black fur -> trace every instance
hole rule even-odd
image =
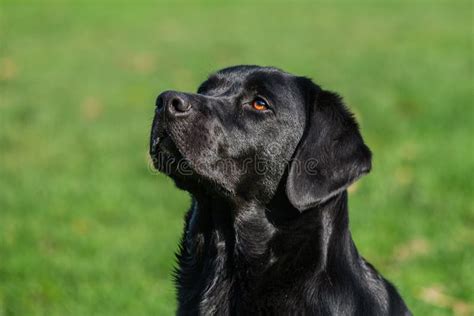
[[[178,254],[176,281],[178,292],[178,315],[411,315],[395,288],[359,255],[351,237],[349,227],[346,187],[371,169],[371,153],[363,141],[356,122],[337,94],[322,89],[306,78],[294,76],[272,67],[236,66],[218,71],[200,86],[197,94],[168,91],[159,96],[152,130],[150,151],[156,168],[173,178],[177,186],[192,193],[193,203],[186,217],[185,229]],[[260,112],[251,105],[256,97],[264,98],[270,107]]]

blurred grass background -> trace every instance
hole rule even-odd
[[[168,2],[54,1],[30,2],[2,0],[0,9],[0,315],[173,315],[176,305],[170,274],[189,196],[173,187],[172,181],[150,171],[147,156],[148,137],[156,94],[165,89],[194,91],[210,72],[229,65],[246,63],[277,66],[294,73],[309,76],[326,88],[340,92],[356,114],[366,140],[374,153],[373,172],[350,189],[351,228],[360,252],[397,286],[415,315],[468,315],[473,313],[474,283],[473,122],[473,7],[471,1],[253,2]]]

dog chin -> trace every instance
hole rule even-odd
[[[161,137],[154,139],[150,153],[154,168],[161,173],[166,175],[171,178],[179,189],[187,191],[191,193],[200,195],[205,194],[216,194],[223,197],[228,197],[233,194],[229,190],[225,189],[223,185],[218,184],[218,182],[201,175],[192,166],[193,164],[184,157],[175,141],[168,135],[166,134]]]
[[[197,172],[190,167],[184,173],[183,170],[172,168],[171,170],[167,170],[167,172],[161,171],[171,178],[174,182],[177,188],[187,191],[192,194],[196,196],[219,196],[222,198],[227,199],[230,197],[234,196],[233,192],[225,188],[226,187],[217,181],[208,178]]]

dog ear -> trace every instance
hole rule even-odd
[[[289,168],[286,186],[287,195],[291,204],[301,212],[324,202],[344,190],[361,176],[369,172],[371,168],[371,153],[369,149],[364,143],[359,131],[358,125],[337,94],[322,90],[311,82],[311,94],[307,92],[309,82],[305,83],[305,90],[308,96],[306,129],[301,139]]]

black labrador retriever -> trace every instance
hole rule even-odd
[[[272,67],[236,66],[218,71],[201,84],[196,94],[171,91],[164,92],[158,97],[151,135],[150,153],[155,167],[172,178],[178,187],[191,193],[193,202],[186,216],[184,233],[179,249],[176,276],[179,315],[411,315],[394,287],[360,256],[353,242],[349,228],[347,187],[371,169],[371,152],[364,143],[356,122],[337,94],[322,89],[308,78],[295,76]]]

